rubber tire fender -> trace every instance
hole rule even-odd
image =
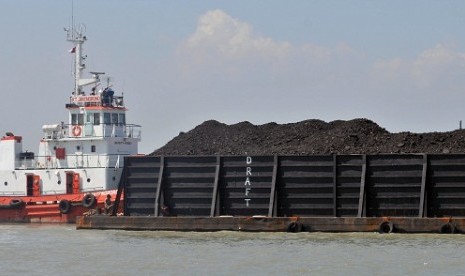
[[[24,204],[24,201],[21,199],[11,199],[9,203],[9,206],[12,208],[18,208]]]
[[[65,214],[69,213],[71,209],[71,202],[68,200],[64,199],[59,202],[59,207],[58,205],[60,213]]]
[[[389,233],[393,233],[395,229],[394,224],[390,221],[385,221],[381,223],[380,222],[379,229],[379,233],[382,234]]]
[[[91,208],[95,205],[96,201],[96,199],[94,195],[92,194],[87,194],[83,197],[82,201],[82,205],[86,208]]]
[[[443,224],[440,229],[440,233],[445,234],[452,234],[456,233],[456,227],[453,223],[449,222],[444,224]]]
[[[298,233],[302,231],[302,224],[300,222],[294,221],[295,222],[290,222],[287,226],[286,231],[289,233]]]

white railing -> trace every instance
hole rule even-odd
[[[120,155],[116,154],[112,155],[106,154],[99,155],[99,154],[88,155],[82,154],[75,154],[73,155],[68,155],[63,159],[59,159],[54,156],[38,156],[33,159],[23,159],[15,162],[15,169],[22,169],[26,170],[35,169],[58,169],[91,168],[118,168],[122,167],[123,159],[124,155]]]
[[[102,137],[115,137],[132,138],[141,139],[141,126],[133,124],[101,124],[95,125],[91,124],[77,125],[62,124],[64,125],[54,125],[56,127],[47,131],[44,138],[47,139],[76,138],[89,137],[95,138]]]

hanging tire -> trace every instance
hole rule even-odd
[[[10,207],[13,208],[20,208],[24,203],[25,202],[21,199],[12,199],[9,204]]]
[[[298,222],[292,222],[288,224],[286,230],[289,233],[298,233],[302,231],[302,224]]]
[[[94,195],[92,194],[87,194],[83,197],[82,204],[85,208],[91,208],[95,205],[96,201],[96,199]]]
[[[393,233],[395,229],[394,226],[394,224],[390,221],[383,221],[379,226],[379,232],[380,234]]]
[[[71,202],[68,200],[61,200],[59,203],[59,209],[60,213],[65,214],[69,213],[71,209]]]
[[[456,233],[456,228],[454,224],[450,222],[443,224],[440,229],[440,233],[447,234],[452,234]]]

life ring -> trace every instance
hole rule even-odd
[[[286,230],[289,233],[298,233],[302,231],[302,224],[296,221],[295,221],[288,224]]]
[[[76,126],[73,126],[72,132],[74,136],[80,136],[81,134],[81,127],[78,125],[74,125]]]
[[[13,208],[18,208],[24,204],[24,201],[21,199],[12,199],[9,204],[10,207]]]
[[[93,207],[96,202],[96,199],[94,195],[92,194],[87,194],[83,197],[82,204],[85,208],[89,208]]]
[[[393,233],[395,229],[394,226],[394,224],[390,221],[385,221],[381,223],[380,222],[379,228],[379,230],[378,228],[380,234],[391,233]]]
[[[62,214],[66,214],[70,212],[71,208],[71,204],[69,200],[61,200],[59,203],[59,210]]]
[[[440,229],[440,233],[447,234],[452,234],[456,233],[456,227],[453,223],[449,222],[444,224],[443,224]]]

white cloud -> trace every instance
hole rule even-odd
[[[434,47],[420,52],[414,59],[407,59],[395,58],[387,60],[381,60],[374,63],[374,78],[382,81],[395,82],[417,89],[424,91],[433,88],[441,86],[451,88],[458,85],[462,86],[464,84],[461,80],[465,74],[465,54],[458,51],[453,45],[438,44]]]
[[[220,63],[224,66],[224,62],[232,64],[235,63],[243,64],[244,60],[248,66],[251,62],[260,63],[266,68],[272,64],[278,64],[284,67],[288,63],[304,61],[314,65],[326,64],[332,62],[336,59],[345,59],[354,57],[358,55],[350,46],[342,42],[334,47],[328,47],[310,43],[302,45],[293,45],[289,42],[285,41],[277,41],[269,37],[265,37],[255,32],[252,26],[235,18],[220,10],[214,10],[206,13],[199,18],[196,30],[188,38],[178,51],[184,62],[191,62],[198,65],[210,65],[216,63]]]
[[[224,84],[224,82],[248,84],[255,82],[270,83],[292,87],[305,87],[309,89],[313,86],[322,86],[322,82],[328,81],[332,84],[336,81],[341,81],[344,75],[362,71],[359,60],[364,60],[363,56],[358,53],[345,43],[340,43],[332,47],[328,47],[311,43],[300,45],[294,45],[286,41],[278,41],[270,37],[263,36],[255,31],[252,26],[235,18],[220,10],[214,10],[206,13],[199,18],[197,26],[195,30],[178,49],[176,62],[179,74],[189,81],[205,84],[205,81],[212,82],[212,73],[217,78],[216,82]],[[353,77],[349,77],[349,81],[353,81]]]
[[[196,31],[189,37],[184,48],[193,51],[197,54],[207,55],[220,55],[224,58],[229,59],[238,59],[253,55],[257,55],[265,59],[272,58],[283,58],[289,54],[290,46],[288,42],[276,42],[269,38],[263,37],[255,34],[252,27],[248,24],[240,21],[220,10],[216,10],[208,12],[200,17]]]
[[[238,107],[250,116],[264,116],[269,113],[284,118],[291,113],[304,114],[301,119],[330,117],[333,119],[363,117],[371,118],[386,117],[395,124],[402,125],[405,120],[405,114],[416,109],[418,121],[414,124],[424,127],[428,124],[423,120],[437,104],[446,100],[456,106],[447,110],[458,109],[457,103],[465,101],[462,96],[465,85],[465,55],[451,45],[440,44],[420,52],[412,58],[398,57],[387,59],[378,59],[354,48],[344,41],[332,46],[321,45],[314,41],[299,45],[286,41],[279,41],[261,34],[254,30],[252,26],[235,18],[220,10],[213,10],[200,17],[194,32],[179,46],[175,60],[166,67],[172,69],[176,88],[170,87],[170,91],[177,91],[179,98],[191,104],[202,98],[202,103],[195,110],[205,109],[208,115],[212,112],[211,106],[221,106],[220,116],[238,113]]]
[[[465,54],[460,52],[452,45],[439,44],[418,54],[414,59],[396,57],[389,59],[375,60],[370,61],[363,53],[353,49],[346,43],[342,42],[332,47],[325,46],[310,42],[303,45],[294,45],[286,41],[277,41],[272,38],[261,35],[255,31],[251,25],[234,18],[220,9],[207,12],[199,18],[197,28],[186,40],[178,50],[178,63],[184,75],[196,78],[200,75],[214,72],[222,77],[239,82],[252,75],[256,78],[280,78],[283,83],[290,80],[299,84],[311,86],[335,88],[335,82],[346,85],[350,83],[351,87],[344,86],[344,89],[351,89],[361,91],[365,89],[374,89],[364,93],[377,93],[378,86],[381,82],[384,88],[379,91],[385,91],[390,88],[395,89],[403,89],[418,92],[439,87],[465,84],[461,80],[465,74]]]
[[[412,64],[412,75],[420,86],[424,87],[429,85],[433,82],[444,80],[449,80],[457,69],[461,69],[462,73],[465,63],[464,54],[456,51],[453,47],[439,44],[436,47],[423,51]]]

